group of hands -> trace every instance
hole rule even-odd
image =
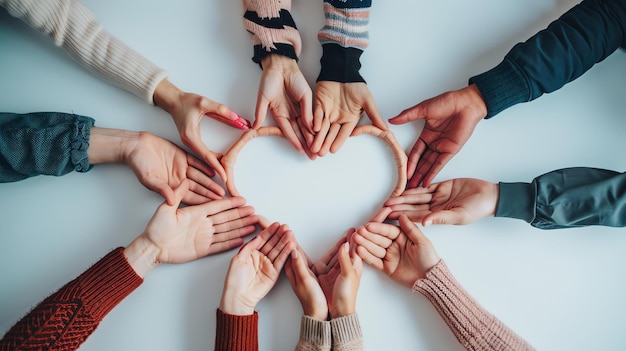
[[[253,239],[244,244],[244,237],[253,233],[260,219],[241,197],[227,198],[192,206],[178,207],[189,189],[189,180],[184,180],[173,191],[173,204],[165,202],[159,206],[143,232],[125,248],[125,255],[139,276],[144,277],[153,268],[162,263],[184,263],[241,246],[239,252],[231,259],[219,307],[222,312],[234,315],[252,315],[259,301],[268,294],[275,284],[284,268],[293,289],[301,304],[305,315],[321,321],[338,318],[355,313],[357,294],[363,269],[363,262],[383,272],[393,280],[410,289],[418,279],[425,278],[429,270],[439,262],[440,258],[429,240],[406,215],[399,216],[399,225],[383,223],[391,212],[388,207],[380,211],[366,225],[348,230],[322,258],[313,263],[298,243],[294,234],[286,224],[273,223],[265,228]]]

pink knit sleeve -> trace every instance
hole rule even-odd
[[[481,307],[458,283],[454,278],[442,260],[427,273],[426,278],[415,281],[412,291],[421,293],[433,304],[463,347],[469,350],[483,351],[526,350],[534,350],[534,348],[494,316]]]
[[[118,248],[110,253],[78,277],[44,300],[9,330],[0,342],[0,350],[37,350],[60,351],[76,350],[93,332],[104,317],[118,304],[144,281],[137,275],[124,256],[123,248]]]

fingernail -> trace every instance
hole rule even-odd
[[[300,256],[299,255],[297,250],[293,250],[291,254],[292,259],[296,259]]]
[[[429,220],[425,222],[424,225],[424,226],[428,226],[432,224],[432,220]]]

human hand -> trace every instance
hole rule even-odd
[[[310,147],[311,151],[319,156],[324,156],[329,152],[336,153],[350,136],[357,125],[364,111],[370,117],[372,124],[383,130],[389,130],[379,112],[373,97],[366,84],[362,82],[344,83],[329,81],[319,81],[316,86],[315,95],[315,107],[313,117],[313,130],[315,137]]]
[[[225,183],[226,181],[226,175],[222,166],[219,161],[221,155],[213,152],[203,143],[200,131],[200,122],[204,116],[210,117],[222,122],[243,130],[249,129],[250,123],[226,106],[199,95],[182,91],[166,79],[157,86],[153,97],[155,104],[169,113],[172,117],[181,137],[181,141],[215,170]],[[210,176],[214,175],[212,171]]]
[[[220,311],[233,315],[249,315],[253,313],[256,305],[274,286],[284,265],[290,254],[296,247],[293,234],[287,225],[281,225],[277,223],[273,223],[256,237],[241,248],[238,254],[232,258],[226,276],[220,306]]]
[[[384,205],[390,207],[392,211],[389,215],[389,219],[397,219],[402,215],[407,215],[412,221],[420,222],[425,226],[432,224],[450,224],[459,225],[468,224],[484,217],[495,215],[499,192],[499,185],[478,179],[464,178],[459,178],[433,184],[426,188],[421,187],[407,190],[400,196],[387,200]]]
[[[301,153],[305,152],[310,159],[314,159],[315,155],[310,152],[306,142],[313,139],[312,122],[312,94],[311,89],[299,68],[295,60],[282,55],[272,54],[263,59],[261,63],[263,69],[258,92],[255,116],[256,117],[253,128],[259,128],[265,120],[268,108],[274,116],[276,123],[283,133],[286,139]]]
[[[331,266],[327,264],[330,268],[323,273],[318,273],[318,280],[326,298],[331,319],[337,318],[355,313],[356,309],[356,299],[362,273],[362,263],[361,259],[354,250],[350,250],[350,246],[349,239],[354,232],[352,228],[343,239],[339,239],[342,244],[334,246],[322,260],[335,263]]]
[[[308,258],[302,249],[299,246],[298,249],[293,251],[291,257],[287,262],[285,266],[285,271],[294,292],[298,298],[302,306],[304,315],[308,316],[315,319],[325,321],[328,317],[328,308],[326,298],[315,274],[310,268],[308,264]]]
[[[464,88],[456,91],[448,92],[422,102],[409,109],[404,110],[397,116],[388,120],[392,124],[401,124],[420,119],[425,120],[425,125],[418,139],[410,152],[407,167],[407,174],[410,179],[408,187],[413,188],[421,185],[427,187],[444,166],[462,147],[469,138],[478,122],[487,116],[487,107],[478,89],[474,84]]]
[[[243,243],[243,237],[253,233],[258,219],[254,214],[254,208],[245,205],[245,200],[240,197],[211,201],[200,205],[177,208],[189,188],[189,180],[183,180],[173,193],[174,205],[164,203],[160,205],[142,233],[126,248],[125,252],[133,268],[143,277],[151,269],[159,263],[184,263],[239,246]]]
[[[353,242],[357,245],[356,252],[366,263],[383,272],[397,282],[407,287],[411,288],[418,279],[424,278],[430,269],[439,262],[440,258],[429,240],[407,216],[401,215],[399,219],[400,227],[389,224],[372,222],[358,229],[352,237]]]

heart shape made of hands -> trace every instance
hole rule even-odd
[[[398,196],[404,191],[407,181],[406,171],[407,163],[407,158],[406,154],[391,131],[385,131],[371,125],[363,125],[357,127],[352,134],[352,137],[367,134],[381,139],[391,150],[393,155],[393,159],[397,168],[397,181],[390,196]],[[229,192],[233,196],[239,196],[241,195],[235,183],[235,179],[234,170],[238,155],[250,141],[258,137],[272,136],[285,138],[281,130],[276,127],[263,127],[258,129],[252,129],[242,134],[240,138],[232,145],[224,155],[221,160],[223,166],[226,171],[227,179],[226,186]],[[264,229],[272,222],[261,215],[261,225]],[[281,170],[254,169],[255,172],[280,172]],[[290,204],[272,203],[271,206],[295,206],[294,204]],[[267,194],[268,197],[273,198],[272,194]],[[320,222],[325,221],[321,217]],[[361,223],[355,223],[352,225],[357,225]],[[381,204],[386,199],[382,199]],[[310,186],[316,186],[314,183]],[[329,202],[334,199],[328,199]],[[336,215],[342,215],[340,212]]]

